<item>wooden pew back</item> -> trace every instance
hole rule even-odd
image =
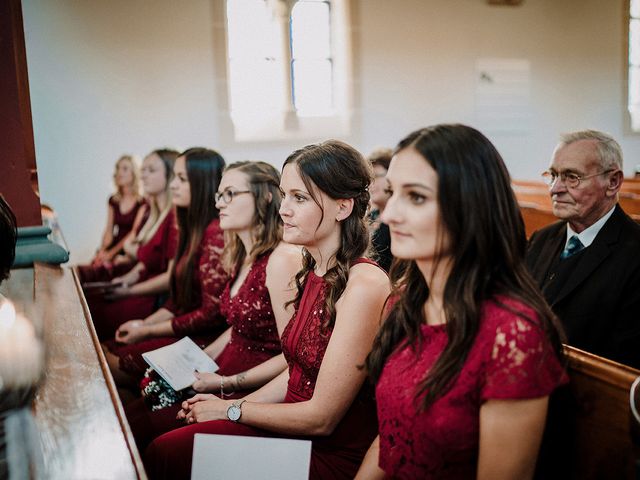
[[[627,214],[634,216],[640,214],[640,192],[636,193],[626,192],[619,192],[619,204]]]
[[[521,209],[525,223],[527,237],[530,237],[533,232],[558,220],[551,213],[552,205],[548,187],[542,182],[519,180],[514,180],[511,184]],[[640,222],[640,180],[630,179],[625,179],[623,186],[619,194],[619,204],[628,215],[636,221]]]
[[[520,209],[524,220],[527,239],[531,236],[533,232],[553,223],[559,220],[553,215],[552,210],[538,207],[537,205],[532,205],[520,203]]]
[[[625,178],[622,184],[621,191],[624,192],[640,193],[640,178],[628,177],[630,178]]]
[[[529,180],[524,180],[512,179],[512,186],[515,191],[522,189],[527,189],[546,190],[548,193],[548,187],[543,181]],[[640,193],[640,178],[626,177],[623,181],[620,192]]]
[[[602,478],[635,479],[635,461],[640,458],[640,449],[632,437],[632,417],[630,405],[630,389],[635,380],[640,377],[640,371],[566,345],[565,350],[568,360],[569,385],[555,393],[550,405],[549,418],[539,464],[539,478],[556,478],[597,479]]]
[[[548,186],[542,182],[523,180],[513,180],[512,187],[519,203],[537,207],[543,209],[551,209],[551,200]],[[640,179],[625,178],[619,193],[619,203],[628,215],[640,215]]]
[[[545,184],[535,185],[519,185],[514,182],[512,185],[514,192],[519,203],[538,207],[538,208],[550,210],[551,208],[551,199],[548,188]]]

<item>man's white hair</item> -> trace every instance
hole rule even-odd
[[[615,139],[606,133],[594,130],[582,130],[561,135],[560,139],[561,145],[567,145],[582,140],[593,140],[597,142],[597,149],[600,160],[601,167],[605,170],[616,169],[622,170],[623,166],[623,156],[621,147]]]

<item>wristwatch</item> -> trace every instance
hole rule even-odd
[[[240,399],[233,402],[228,408],[226,413],[228,419],[234,422],[238,422],[241,417],[242,413],[241,406],[246,400],[244,399]]]

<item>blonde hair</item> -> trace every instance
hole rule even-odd
[[[141,197],[140,192],[140,171],[138,159],[135,156],[126,154],[121,156],[116,162],[114,168],[113,179],[116,190],[114,197],[117,201],[122,197],[123,193],[122,187],[117,185],[116,180],[118,166],[123,162],[129,162],[132,172],[132,176],[133,178],[130,186],[132,194],[137,198]]]
[[[171,209],[173,208],[170,187],[170,183],[173,177],[173,166],[179,154],[177,151],[169,149],[155,150],[144,158],[147,158],[154,154],[160,158],[165,169],[165,191],[167,198],[167,202],[162,210],[159,209],[155,198],[147,198],[149,213],[148,219],[142,227],[136,238],[136,243],[145,244],[153,237]]]

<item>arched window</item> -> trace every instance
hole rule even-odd
[[[347,0],[226,0],[226,54],[228,106],[235,140],[266,140],[348,134],[349,124],[351,71]]]

